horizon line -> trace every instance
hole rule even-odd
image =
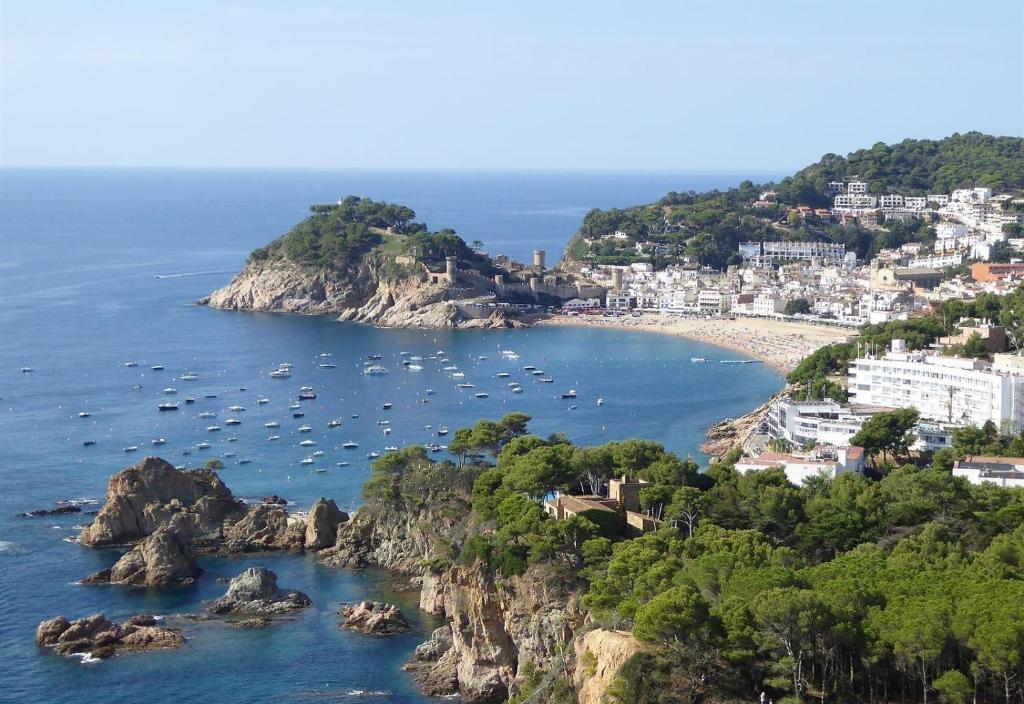
[[[79,165],[56,165],[0,164],[0,171],[93,170],[125,171],[136,170],[171,171],[282,171],[366,172],[449,173],[526,173],[621,174],[705,174],[774,176],[785,173],[792,173],[799,169],[771,168],[698,168],[594,167],[481,167],[425,166],[420,167],[390,166],[279,166],[256,165],[252,166],[228,165],[107,165],[101,164]]]

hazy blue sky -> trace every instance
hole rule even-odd
[[[828,151],[843,153],[872,143],[974,130],[1000,134],[1024,135],[1024,3],[1018,0],[973,3],[932,0],[746,2],[714,0],[544,2],[342,1],[243,2],[130,0],[123,2],[0,0],[0,165],[146,165],[572,169],[770,170],[802,166]]]

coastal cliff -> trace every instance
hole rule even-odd
[[[401,485],[373,498],[348,521],[338,527],[336,544],[318,553],[318,559],[330,566],[352,568],[376,566],[410,577],[420,586],[420,609],[445,618],[450,624],[417,649],[416,659],[407,666],[429,695],[458,695],[468,702],[501,702],[519,691],[529,671],[569,670],[565,658],[572,658],[573,641],[584,626],[585,614],[579,602],[580,595],[572,577],[547,564],[532,565],[520,575],[500,575],[480,560],[452,559],[466,540],[489,529],[475,520],[470,507],[470,492],[476,469],[426,463],[402,476]]]

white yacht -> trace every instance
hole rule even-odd
[[[350,441],[343,443],[342,447],[345,449],[354,449],[358,447],[358,444],[355,442],[350,440]]]
[[[224,421],[225,425],[239,425],[243,422],[239,419],[235,418],[229,418]]]
[[[306,439],[298,443],[300,447],[306,447],[315,446],[317,443],[313,440]]]
[[[200,442],[195,446],[199,449],[208,449],[212,447],[211,443],[204,441]]]
[[[314,463],[314,460],[310,457],[308,457],[301,460],[300,459],[300,464],[306,465],[310,465]]]
[[[209,432],[218,432],[221,430],[220,426],[215,425],[211,425],[205,429]]]
[[[215,418],[217,415],[217,413],[212,411],[205,411],[198,413],[198,418]]]
[[[164,395],[172,395],[177,393],[177,389],[176,389],[172,387],[168,387],[163,390]]]
[[[387,368],[381,365],[375,364],[366,367],[362,372],[367,375],[382,375],[388,372]]]
[[[194,373],[190,372],[179,377],[180,380],[189,381],[194,381],[199,379],[198,375]]]
[[[91,414],[88,412],[84,412],[84,411],[78,413],[78,417],[81,418],[86,418],[90,417]]]
[[[166,444],[166,442],[165,438],[160,437],[160,438],[153,439],[151,442],[152,444],[157,446]]]
[[[280,435],[271,435],[266,439],[269,441],[276,441],[280,439]]]
[[[312,428],[309,426],[304,425],[304,426],[299,427],[298,432],[303,433],[307,433],[311,432]]]
[[[328,420],[327,427],[329,428],[333,428],[338,427],[342,424],[340,419],[333,419],[329,421]]]
[[[234,406],[230,406],[228,410],[232,411],[233,412],[241,412],[245,411],[245,407],[238,405],[232,405]]]
[[[265,428],[278,428],[280,427],[280,423],[276,421],[271,421],[266,423],[265,424]]]

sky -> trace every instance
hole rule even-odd
[[[1018,0],[965,3],[960,0],[859,0],[855,2],[696,0],[454,2],[443,0],[144,1],[0,0],[0,166],[142,166],[566,170],[785,171],[833,154],[907,138],[935,138],[969,130],[1024,136],[1024,3]]]

